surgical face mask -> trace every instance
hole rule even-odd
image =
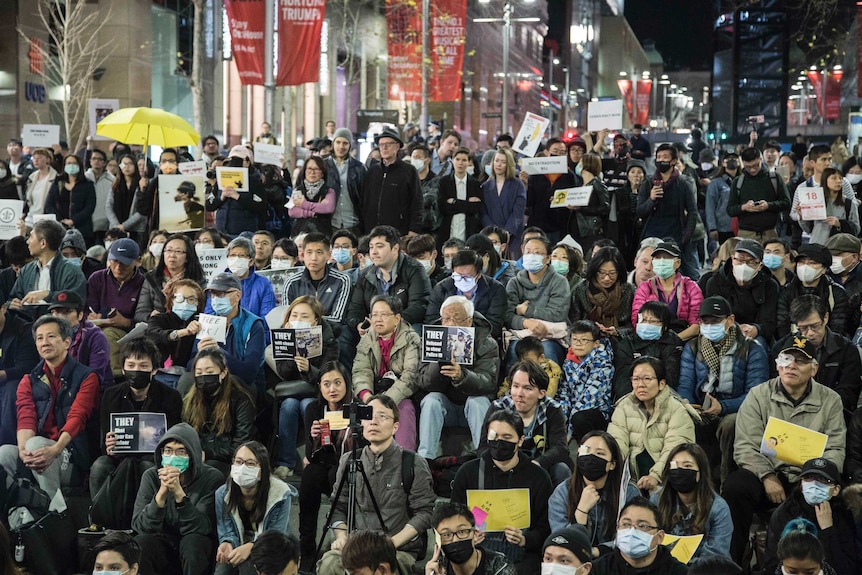
[[[292,266],[292,262],[287,259],[272,259],[270,268],[273,270],[281,270],[288,269]]]
[[[806,264],[801,264],[797,266],[796,271],[797,275],[802,282],[807,283],[811,283],[817,279],[821,274],[822,270],[818,269]]]
[[[198,255],[199,255],[206,250],[213,249],[216,247],[212,244],[206,243],[197,243],[199,244],[195,244],[195,250]]]
[[[843,257],[839,256],[832,256],[832,263],[830,267],[830,271],[834,274],[838,275],[842,273],[846,270],[846,266],[843,265]]]
[[[151,383],[152,375],[150,371],[132,370],[125,370],[124,368],[123,372],[131,388],[138,389],[138,390],[146,388]]]
[[[746,264],[733,264],[733,275],[736,280],[744,283],[749,281],[754,278],[758,271],[757,269],[753,268]]]
[[[178,469],[182,473],[188,469],[189,465],[189,456],[183,457],[175,455],[166,455],[162,454],[162,466],[165,467],[170,466]]]
[[[767,268],[771,270],[775,270],[780,269],[783,265],[783,256],[776,254],[765,254],[763,258],[763,263]]]
[[[411,157],[410,162],[418,172],[422,172],[424,170],[425,166],[425,160],[412,158]]]
[[[494,248],[498,255],[501,253],[502,245],[500,244],[494,244]]]
[[[677,468],[669,469],[668,478],[669,485],[679,493],[687,494],[693,492],[697,486],[697,475],[698,471],[693,469]]]
[[[131,569],[124,571],[93,571],[92,574],[95,575],[123,575],[129,571]]]
[[[164,248],[164,243],[153,243],[149,245],[148,250],[153,257],[158,258],[160,257]]]
[[[4,179],[7,175],[8,171],[4,168],[0,168],[0,179]]]
[[[658,277],[665,280],[675,274],[674,265],[674,259],[654,259],[652,263],[653,270]]]
[[[738,170],[739,166],[739,164],[737,160],[733,159],[732,160],[728,160],[726,163],[726,169],[727,169],[734,172]]]
[[[802,481],[802,491],[805,501],[810,505],[817,505],[826,501],[831,498],[829,485],[816,480],[812,481]]]
[[[673,165],[671,162],[663,161],[656,161],[655,164],[657,170],[661,173],[667,173],[672,169]]]
[[[255,486],[260,480],[259,476],[260,470],[259,468],[254,468],[243,465],[232,465],[230,474],[233,481],[240,487],[249,488]]]
[[[617,548],[625,555],[633,559],[637,559],[642,558],[649,554],[651,550],[652,536],[633,527],[628,529],[622,529],[618,530],[616,540]]]
[[[76,257],[68,258],[70,257],[64,257],[65,260],[69,263],[79,268],[82,264],[82,262],[80,258]]]
[[[564,276],[568,274],[569,268],[569,262],[562,260],[552,260],[550,265],[557,273]]]
[[[710,341],[715,343],[723,340],[726,334],[726,330],[723,323],[718,323],[714,324],[701,324],[699,333]]]
[[[543,269],[544,265],[544,256],[540,254],[524,254],[522,261],[524,269],[529,272],[536,273]]]
[[[432,269],[432,262],[429,258],[429,260],[417,260],[422,266],[426,273],[426,274],[430,274]]]
[[[543,562],[541,566],[541,575],[576,575],[577,571],[577,568],[573,566],[554,563],[549,563]]]
[[[215,296],[211,298],[211,302],[212,308],[215,313],[220,316],[226,316],[232,311],[233,307],[230,302],[230,297],[226,296],[218,297]]]
[[[181,319],[184,321],[186,321],[192,317],[197,311],[197,306],[187,302],[178,302],[173,304],[171,311]]]
[[[366,268],[372,265],[373,265],[373,263],[369,256],[366,255],[364,258],[364,263],[362,264],[362,268]],[[447,261],[451,262],[451,258]]]
[[[229,269],[233,274],[238,276],[243,275],[248,272],[250,260],[248,258],[236,257],[229,257],[227,260],[227,265]]]
[[[469,175],[474,175],[475,169],[473,165],[469,165],[466,170],[466,173]]]
[[[711,171],[713,167],[713,163],[709,163],[703,162],[702,164],[701,162],[701,167],[702,171],[707,172]]]
[[[517,443],[498,439],[489,439],[487,442],[489,455],[493,460],[502,462],[511,460],[515,455],[518,445]]]
[[[220,378],[218,374],[207,374],[205,375],[195,376],[194,381],[197,388],[207,396],[214,396],[219,390],[221,386]]]
[[[298,329],[305,329],[313,327],[310,322],[298,320],[292,321],[290,323],[291,328]]]
[[[350,250],[347,248],[334,248],[332,251],[332,256],[336,263],[340,265],[344,265],[351,260]]]
[[[75,176],[79,174],[80,172],[80,167],[75,164],[68,164],[64,166],[64,172],[68,175]]]
[[[662,326],[658,326],[646,323],[637,323],[636,328],[636,333],[642,340],[653,341],[660,339],[662,332]]]
[[[849,173],[844,176],[850,184],[854,186],[862,181],[862,174]]]
[[[460,276],[456,278],[453,274],[453,279],[455,287],[462,293],[469,293],[473,291],[476,287],[476,278],[471,276]]]
[[[576,166],[575,169],[575,173],[577,176],[581,176],[582,172],[582,163],[579,162]]]
[[[492,166],[489,164],[484,167],[485,174],[490,177],[492,174]]]

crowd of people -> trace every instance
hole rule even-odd
[[[159,174],[173,174],[194,157],[185,149],[164,148],[156,165],[124,143],[109,150],[25,149],[13,138],[0,165],[0,197],[25,201],[19,235],[3,242],[0,283],[0,476],[6,477],[3,522],[17,532],[47,513],[64,511],[69,497],[89,496],[94,525],[132,532],[106,535],[91,553],[95,572],[229,574],[316,572],[321,575],[409,573],[424,562],[425,575],[455,574],[722,573],[858,573],[862,564],[862,362],[857,331],[862,325],[860,206],[861,159],[852,155],[835,167],[831,147],[818,144],[783,153],[777,141],[715,151],[694,129],[691,144],[650,142],[639,125],[631,135],[600,133],[545,141],[538,154],[567,157],[565,173],[527,175],[506,133],[481,157],[462,145],[460,133],[435,126],[426,141],[413,126],[379,132],[366,162],[357,159],[354,134],[329,122],[297,169],[255,164],[253,143],[222,150],[215,136],[204,137],[200,154],[208,169],[199,230],[175,234],[159,226]],[[274,355],[271,329],[319,330],[319,354]],[[147,432],[148,446],[131,450],[116,415],[162,414],[162,427]],[[450,361],[428,360],[422,326],[455,329]],[[216,166],[249,168],[249,192],[218,186]],[[686,564],[672,553],[665,536],[703,536]],[[776,419],[824,438],[819,451],[794,434],[766,434]],[[588,187],[586,205],[552,207],[557,191]],[[199,258],[216,247],[224,250],[224,267],[206,274]],[[22,481],[45,495],[46,505],[16,500]],[[0,563],[12,566],[5,528],[0,530]],[[326,526],[317,521],[324,496],[332,503]],[[517,507],[505,520],[490,500]],[[208,328],[214,316],[224,320],[222,337]],[[276,144],[268,123],[257,141]],[[300,506],[298,526],[289,521],[294,501]],[[823,204],[812,218],[812,196]],[[438,539],[428,555],[430,529]]]

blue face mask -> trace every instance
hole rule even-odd
[[[175,455],[162,455],[162,467],[168,466],[176,468],[181,472],[179,473],[184,473],[188,469],[189,465],[189,457],[182,457]]]
[[[186,321],[194,315],[197,310],[197,306],[186,302],[180,303],[174,303],[172,308],[172,312],[174,313],[184,321]]]
[[[93,575],[123,575],[123,574],[128,572],[129,570],[121,572],[122,571],[93,571]]]
[[[645,323],[638,323],[636,326],[636,333],[642,340],[653,341],[660,339],[662,332],[662,328],[663,327]]]
[[[220,316],[226,316],[232,311],[233,307],[230,302],[230,296],[217,297],[213,296],[211,299],[212,308],[215,313]]]
[[[492,174],[492,166],[489,164],[485,166],[484,170],[486,174],[486,175],[490,177]]]
[[[582,172],[582,165],[580,162],[576,165],[575,169],[575,173],[577,176],[581,176]]]
[[[336,248],[332,250],[332,254],[333,258],[339,265],[343,265],[350,261],[351,257],[349,248]]]
[[[76,257],[72,258],[64,257],[65,261],[77,267],[81,267],[82,263],[81,259]]]
[[[616,544],[618,549],[627,556],[633,559],[638,559],[644,557],[649,554],[651,550],[652,536],[647,533],[638,530],[633,527],[628,529],[622,529],[617,532]]]
[[[830,499],[830,486],[819,481],[815,480],[816,481],[802,481],[802,491],[805,501],[810,505],[816,505],[824,502]]]
[[[556,272],[561,275],[567,275],[569,268],[569,262],[562,260],[551,260],[551,266],[554,270]]]
[[[472,277],[467,277],[459,276],[457,279],[453,277],[454,284],[456,288],[462,293],[470,293],[475,289],[476,285],[476,278],[471,276]]]
[[[709,325],[701,324],[700,329],[700,334],[712,342],[716,343],[724,339],[726,332],[725,327],[723,323],[718,323]]]
[[[775,254],[765,254],[762,260],[763,264],[769,269],[774,270],[781,268],[783,264],[783,257],[779,255]]]
[[[545,256],[538,254],[525,254],[522,259],[522,263],[525,270],[529,272],[535,273],[540,271],[545,265],[543,261]]]
[[[674,266],[674,259],[654,259],[652,263],[653,270],[659,278],[664,279],[671,277],[675,273]]]

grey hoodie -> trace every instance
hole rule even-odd
[[[508,312],[511,317],[510,328],[517,330],[524,329],[523,319],[538,319],[550,322],[566,322],[568,318],[571,295],[571,290],[565,277],[558,274],[549,266],[538,284],[533,284],[527,271],[521,271],[509,281],[506,288],[508,300]],[[516,307],[525,301],[530,301],[524,316],[515,314]]]
[[[137,533],[159,533],[171,536],[183,536],[189,534],[214,535],[215,530],[215,490],[224,483],[224,477],[220,471],[203,463],[201,446],[197,432],[187,423],[179,423],[170,428],[162,438],[154,453],[156,468],[149,469],[143,474],[134,507],[132,527]],[[164,508],[159,508],[155,501],[155,496],[161,486],[157,471],[161,468],[162,450],[165,444],[170,441],[175,441],[183,444],[189,453],[189,467],[183,475],[186,479],[183,487],[189,501],[179,507],[173,496],[169,494]]]

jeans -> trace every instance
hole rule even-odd
[[[65,449],[52,463],[40,473],[33,471],[33,475],[39,487],[47,494],[49,498],[53,498],[61,486],[70,484],[73,473],[73,466],[69,458],[71,453]],[[0,446],[0,465],[10,477],[14,476],[17,470],[19,455],[17,444]],[[27,440],[24,448],[30,452],[34,452],[42,448],[52,446],[57,442],[42,436],[34,436]],[[59,512],[65,510],[65,504],[62,504],[63,509],[58,509]]]
[[[452,402],[445,394],[438,392],[431,392],[421,400],[421,409],[419,423],[419,445],[418,454],[427,459],[434,459],[437,454],[443,427],[469,427],[474,447],[478,447],[481,437],[481,431],[485,416],[490,406],[490,400],[483,396],[472,396],[467,399],[465,405],[460,406]]]
[[[141,550],[140,573],[145,574],[157,574],[182,573],[182,575],[203,575],[208,572],[212,572],[211,563],[215,556],[214,538],[200,534],[188,534],[184,536],[171,536],[155,533],[137,534],[135,539]]]
[[[698,260],[698,253],[697,244],[693,241],[689,241],[684,244],[681,262],[680,273],[696,282],[700,279],[700,264]]]
[[[282,403],[279,410],[278,433],[279,437],[278,446],[278,454],[275,466],[284,466],[294,470],[297,464],[297,435],[307,406],[313,402],[314,398],[299,399],[295,398],[286,398]]]
[[[404,449],[416,451],[417,441],[416,418],[416,408],[411,398],[407,398],[399,402],[398,406],[399,416],[399,427],[394,435],[394,439],[397,444]]]

